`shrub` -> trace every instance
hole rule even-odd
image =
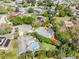
[[[24,23],[27,24],[32,24],[32,21],[35,19],[33,18],[29,16],[30,17],[23,16],[23,18],[22,18]]]
[[[64,10],[64,12],[68,15],[66,16],[71,16],[72,11],[70,7],[66,7]]]
[[[65,11],[60,11],[59,14],[60,18],[61,17],[67,16],[66,15]]]
[[[28,11],[28,13],[33,13],[34,9],[33,11],[33,8],[29,8]]]
[[[26,24],[32,24],[32,20],[33,22],[34,18],[29,16],[28,17],[24,16],[15,16],[17,17],[13,17],[9,18],[10,20],[13,24],[13,25],[17,25]]]
[[[23,21],[20,16],[15,16],[17,17],[11,17],[10,20],[13,24],[14,25],[20,25],[24,22]]]

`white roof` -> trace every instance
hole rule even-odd
[[[14,28],[18,27],[19,31],[20,32],[24,32],[22,33],[30,31],[32,28],[32,27],[33,26],[24,24],[22,25],[14,26]]]
[[[21,3],[23,1],[21,0],[16,0],[16,2]]]
[[[6,20],[7,19],[6,16],[4,16],[4,15],[0,17],[0,24],[4,24],[7,23]]]
[[[0,38],[0,42],[1,40],[0,44],[2,44],[5,39],[6,38]]]
[[[72,27],[74,25],[72,21],[65,21],[66,27]]]

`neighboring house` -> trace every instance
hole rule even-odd
[[[0,37],[0,50],[8,50],[10,48],[8,48],[10,41],[10,39],[8,39],[5,37]]]
[[[52,8],[48,8],[47,10],[48,12],[53,14],[54,15],[57,13],[54,6]]]
[[[19,12],[25,13],[26,11],[26,9],[22,7],[20,9],[19,7]]]
[[[8,15],[7,17],[7,15],[3,15],[1,16],[0,17],[0,25],[3,24],[7,24],[12,25],[12,23],[7,20]]]
[[[0,5],[3,5],[3,1],[0,1]]]
[[[77,4],[76,9],[79,10],[79,5],[78,6]]]
[[[0,26],[2,24],[6,24],[7,23],[6,18],[7,20],[6,15],[5,17],[4,15],[0,17]]]
[[[75,1],[73,0],[51,0],[55,3],[64,4],[65,5],[69,5],[75,3]]]
[[[42,13],[42,9],[41,9],[37,7],[34,8],[34,13],[37,14],[41,14]]]
[[[76,17],[77,13],[75,12],[74,11],[71,15],[75,17]]]
[[[58,3],[60,1],[58,0],[51,0],[55,3]]]
[[[77,16],[74,16],[79,18],[79,5],[77,5],[75,9],[77,9],[75,11],[76,15]]]
[[[37,16],[37,20],[41,21],[41,22],[45,21],[45,17],[41,16]]]
[[[38,5],[39,0],[36,0],[35,7],[39,6]]]
[[[55,34],[52,28],[45,29],[47,28],[44,27],[38,27],[40,28],[36,29],[36,32],[41,35],[45,37],[49,38],[53,40],[56,39],[55,36]]]
[[[19,43],[19,54],[25,53],[27,51],[35,51],[39,49],[39,45],[37,41],[36,42],[32,36],[20,36],[18,37]]]
[[[7,24],[12,25],[12,23],[7,20],[7,17],[9,16],[5,15],[1,15],[0,18],[0,25],[3,24]]]
[[[66,28],[67,27],[73,27],[74,25],[72,21],[65,21]]]
[[[12,2],[8,4],[12,7],[17,7],[16,3],[14,2]]]
[[[61,59],[76,59],[76,57],[72,56],[74,57],[64,57]]]
[[[12,28],[18,28],[19,33],[20,37],[21,35],[22,37],[25,32],[29,32],[32,28],[32,27],[33,26],[24,24],[22,25],[15,26]]]
[[[16,3],[22,3],[23,0],[15,0]]]
[[[7,39],[11,39],[9,40],[14,39],[14,37],[13,33],[9,33],[11,34],[0,35],[0,37],[5,37]]]
[[[51,0],[55,3],[62,3],[62,0]]]
[[[8,15],[11,16],[15,16],[19,15],[19,13],[13,12],[9,12]]]

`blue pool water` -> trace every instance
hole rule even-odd
[[[30,46],[30,48],[33,52],[34,51],[39,48],[39,46],[38,42],[32,42]]]
[[[53,29],[48,29],[48,31],[51,35],[54,31]]]

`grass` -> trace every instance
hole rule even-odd
[[[40,45],[42,50],[47,50],[51,51],[56,49],[57,48],[53,45],[45,43],[41,42],[43,43],[40,43]]]
[[[12,45],[14,49],[17,49],[18,44],[18,40],[17,39],[13,39],[12,41]]]
[[[16,57],[16,51],[14,50],[5,50],[4,52],[0,52],[0,59],[3,57],[8,58],[6,57],[11,57],[12,58]]]

